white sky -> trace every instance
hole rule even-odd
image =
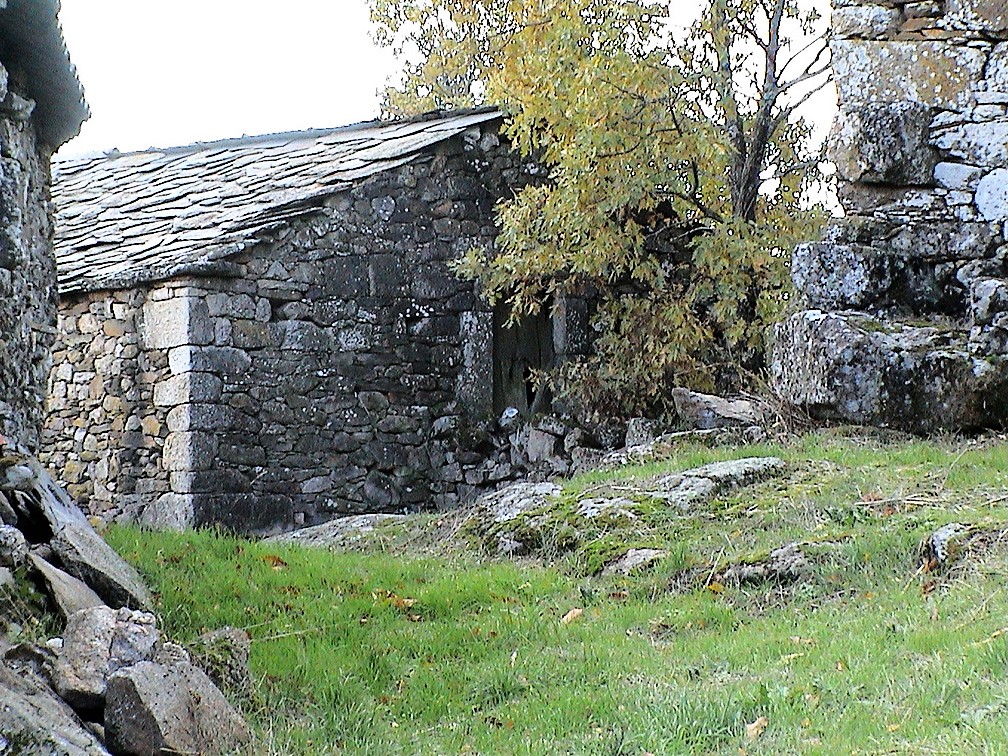
[[[119,148],[129,150],[280,131],[337,126],[378,117],[379,91],[394,68],[390,55],[376,48],[370,39],[367,0],[62,0],[61,20],[71,57],[78,69],[92,113],[80,136],[61,149],[61,156]]]
[[[379,92],[396,69],[390,54],[372,44],[366,0],[83,0],[62,0],[61,20],[71,57],[78,69],[92,113],[80,136],[60,150],[63,157],[117,148],[124,151],[272,132],[338,126],[374,118],[379,114]],[[833,100],[828,95],[815,104],[814,116],[826,129],[832,117]],[[827,6],[827,0],[813,0]]]

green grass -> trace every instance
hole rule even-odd
[[[247,711],[260,734],[256,753],[694,754],[1003,753],[1008,700],[1008,611],[1006,596],[1008,451],[1000,442],[924,442],[832,432],[771,445],[738,449],[677,448],[653,465],[582,476],[566,485],[564,500],[632,487],[634,480],[730,457],[776,454],[788,461],[790,476],[728,496],[683,515],[648,506],[631,527],[590,533],[573,549],[516,564],[491,558],[459,537],[424,539],[423,533],[444,533],[444,519],[420,521],[411,537],[378,537],[369,551],[340,554],[252,543],[216,533],[158,534],[115,527],[108,540],[149,578],[157,592],[165,630],[182,643],[225,623],[249,629],[257,694]],[[791,540],[801,542],[814,570],[792,585],[722,586],[711,579],[726,564],[757,557]],[[939,525],[953,521],[977,524],[987,534],[945,575],[918,573],[918,544]],[[651,572],[629,578],[596,575],[604,556],[635,545],[663,545],[671,554]],[[745,727],[764,716],[770,722],[763,733],[747,739]],[[575,606],[585,614],[566,625],[560,620]],[[410,554],[388,545],[411,542]]]

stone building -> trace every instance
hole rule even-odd
[[[0,0],[0,433],[17,445],[37,449],[56,313],[55,269],[50,194],[50,158],[54,150],[77,134],[88,114],[79,80],[71,64],[57,19],[59,0]]]
[[[799,247],[793,257],[792,273],[803,307],[777,327],[771,363],[774,383],[783,398],[819,417],[924,432],[1004,426],[1008,421],[1008,24],[1008,6],[1000,0],[949,0],[933,2],[839,0],[833,16],[833,57],[841,108],[829,142],[840,180],[840,198],[847,217],[831,226],[824,241]]]
[[[47,460],[92,513],[175,528],[218,522],[241,530],[261,531],[348,512],[401,510],[445,506],[506,474],[492,465],[478,442],[464,443],[470,424],[522,399],[527,368],[552,359],[556,351],[550,321],[531,323],[517,339],[476,295],[473,284],[455,277],[448,264],[472,248],[491,248],[495,241],[494,206],[537,174],[500,143],[498,111],[482,110],[438,114],[405,121],[241,139],[58,163],[56,177],[60,311],[59,341],[54,357],[46,434]]]

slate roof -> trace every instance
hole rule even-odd
[[[495,108],[430,114],[405,121],[364,123],[335,129],[294,132],[195,144],[189,146],[57,161],[54,165],[53,196],[57,206],[56,251],[60,293],[117,289],[205,270],[254,243],[264,233],[317,208],[321,200],[379,172],[408,163],[431,146],[501,117]]]
[[[29,94],[36,102],[34,117],[41,138],[54,150],[78,134],[82,123],[90,116],[76,71],[70,59],[58,21],[59,0],[0,0],[0,58],[11,68],[22,67],[27,75]]]

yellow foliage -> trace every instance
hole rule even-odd
[[[387,109],[393,113],[494,103],[506,113],[505,133],[515,148],[550,167],[548,182],[526,188],[497,209],[501,234],[493,254],[476,249],[459,263],[461,273],[478,279],[487,298],[508,303],[516,314],[537,310],[552,296],[589,287],[604,297],[595,322],[600,335],[594,359],[560,369],[560,389],[576,386],[586,401],[626,412],[659,409],[668,383],[707,384],[724,376],[721,363],[758,367],[765,326],[780,310],[788,295],[787,263],[792,245],[815,234],[823,216],[805,198],[820,180],[820,153],[795,108],[827,79],[823,48],[814,36],[819,17],[795,0],[710,0],[687,34],[676,34],[670,22],[670,0],[370,0],[379,40],[395,49],[404,65],[403,86],[388,91]]]

